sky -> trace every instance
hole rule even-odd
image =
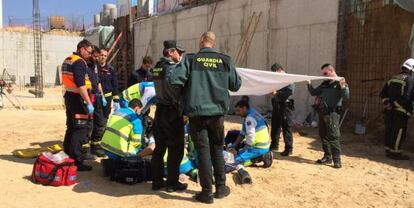
[[[65,19],[68,21],[72,19],[81,23],[84,16],[85,25],[88,26],[93,24],[93,15],[101,11],[104,3],[112,3],[116,4],[116,0],[39,0],[39,6],[41,14],[41,18],[44,24],[48,24],[46,23],[47,17],[52,15],[65,16]],[[11,17],[12,21],[15,25],[20,24],[32,24],[32,0],[3,0],[3,25],[7,26],[9,22],[9,17]]]

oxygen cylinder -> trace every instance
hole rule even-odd
[[[238,165],[237,170],[237,174],[242,185],[243,184],[251,184],[252,182],[251,176],[249,174],[244,168],[242,165]]]

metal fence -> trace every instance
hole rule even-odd
[[[402,9],[388,0],[352,0],[342,7],[342,11],[345,15],[343,26],[343,36],[338,36],[338,40],[343,46],[339,53],[337,61],[349,83],[351,92],[351,98],[348,103],[351,110],[351,118],[358,119],[365,113],[367,119],[373,121],[381,118],[382,106],[379,97],[379,93],[385,82],[394,74],[398,73],[402,62],[410,56],[410,49],[408,45],[412,27],[414,22],[414,14],[408,12]]]

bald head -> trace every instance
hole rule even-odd
[[[203,48],[214,48],[216,43],[216,36],[213,32],[209,31],[204,33],[203,33],[200,39],[200,41],[199,45],[200,49]]]

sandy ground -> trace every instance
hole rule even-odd
[[[253,178],[253,185],[240,185],[236,176],[232,174],[228,175],[227,180],[232,192],[228,198],[215,201],[214,207],[373,207],[414,207],[414,160],[398,162],[384,158],[382,147],[365,137],[358,137],[344,133],[343,138],[343,168],[338,170],[329,166],[315,165],[314,161],[321,156],[320,146],[316,129],[301,129],[295,136],[295,147],[293,156],[286,158],[277,156],[272,167],[268,169],[257,167],[251,167],[247,169]],[[68,187],[48,187],[32,183],[29,178],[34,160],[19,159],[12,156],[11,152],[16,149],[42,146],[62,142],[65,129],[65,115],[63,110],[53,110],[37,109],[17,110],[10,108],[6,108],[0,111],[1,124],[0,129],[0,185],[0,207],[74,207],[78,208],[91,207],[121,207],[125,208],[136,207],[208,207],[194,201],[191,196],[201,189],[199,185],[183,177],[183,181],[189,184],[189,190],[183,193],[152,192],[149,183],[134,185],[124,185],[112,182],[102,176],[102,171],[99,160],[87,162],[94,166],[94,171],[87,173],[78,173],[78,184]],[[234,123],[239,119],[227,118],[226,129],[238,128],[240,124]],[[36,101],[38,106],[43,106],[42,102]]]

